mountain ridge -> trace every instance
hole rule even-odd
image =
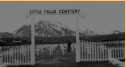
[[[57,37],[66,36],[75,36],[76,35],[76,31],[74,31],[67,26],[66,26],[62,24],[58,21],[52,21],[54,22],[47,20],[43,21],[39,21],[39,22],[35,24],[35,34],[36,36],[49,37],[55,37],[59,36]],[[22,27],[15,31],[14,30],[14,34],[22,36],[30,36],[31,35],[30,32],[31,34],[30,28],[31,30],[31,25],[23,25]],[[80,30],[80,36],[92,35],[96,35],[98,34],[90,30],[86,29],[86,31],[84,31]]]
[[[76,31],[63,24],[58,21],[42,20],[44,21],[40,21],[35,24],[35,32],[36,30],[35,36],[40,37],[55,37],[70,36],[76,36]],[[30,37],[31,35],[31,24],[26,24],[20,27],[20,28],[15,31],[11,33],[7,32],[0,32],[0,37]],[[107,34],[101,34],[98,32],[87,29],[83,30],[85,31],[80,30],[80,36],[88,36],[103,35],[109,35]],[[114,30],[109,33],[111,34],[115,34],[124,33],[118,30]]]

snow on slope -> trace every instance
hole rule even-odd
[[[35,34],[36,36],[49,37],[53,37],[68,36],[75,36],[76,34],[76,30],[71,29],[70,27],[66,26],[63,24],[62,24],[58,21],[53,21],[45,20],[43,21],[39,21],[39,22],[35,24]],[[17,30],[13,32],[15,33],[14,34],[21,36],[30,36],[31,34],[31,25],[25,25],[23,26]],[[86,31],[84,31],[80,30],[80,34],[81,36],[88,35],[92,35],[96,34],[96,33],[90,30],[86,29]]]

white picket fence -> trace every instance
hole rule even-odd
[[[30,65],[31,63],[31,58],[30,54],[31,56],[30,49],[30,45],[21,45],[19,46],[13,46],[7,47],[5,51],[2,52],[2,57],[1,58],[2,62],[0,63],[4,63],[2,64],[7,63],[9,63],[7,64],[11,66],[12,64],[12,66],[17,65]]]
[[[118,59],[123,59],[125,58],[125,42],[121,41],[115,41],[115,43],[113,42],[96,42],[98,43],[94,42],[91,42],[81,41],[80,50],[81,54],[80,59],[82,62],[87,61],[87,62],[91,61],[89,62],[102,61],[107,61],[109,57],[115,58]],[[5,63],[9,63],[10,66],[19,65],[30,65],[31,63],[31,58],[30,45],[21,45],[19,46],[10,46],[6,47],[6,50],[1,52],[3,53],[1,55],[0,53],[1,57],[0,60],[2,64]],[[50,55],[51,56],[56,48],[58,47],[56,46],[60,46],[60,50],[61,50],[63,55],[65,55],[65,53],[67,50],[66,51],[67,47],[67,44],[43,44],[39,45],[35,45],[35,55],[36,57],[43,54],[44,51],[49,53]],[[118,47],[109,47],[109,48],[103,45],[107,45],[108,44],[119,44]],[[76,44],[74,42],[71,46],[71,51],[75,52],[76,48],[75,49]],[[120,43],[124,45],[124,46],[120,46],[119,42]]]
[[[9,66],[22,65],[30,65],[31,63],[31,58],[30,45],[22,45],[18,46],[8,46],[4,48],[6,50],[2,51],[2,54],[0,54],[1,56],[0,60],[1,62],[0,61],[1,64],[8,63]],[[63,53],[64,56],[65,51],[66,47],[65,49],[66,45],[60,44],[61,45],[57,44],[43,44],[41,45],[35,45],[35,55],[36,57],[40,55],[42,55],[43,52],[46,51],[44,52],[49,52],[50,56],[51,56],[53,52],[56,48],[58,45],[59,45]]]
[[[105,45],[100,42],[95,42],[81,41],[80,50],[80,54],[81,52],[80,56],[80,60],[83,62],[87,61],[86,62],[102,61],[106,61],[110,58],[123,59],[125,59],[125,45],[123,46],[118,45],[118,47],[109,47],[103,46]],[[111,44],[110,41],[109,44]],[[117,43],[118,42],[114,43],[117,44]],[[112,43],[114,44],[113,41]]]

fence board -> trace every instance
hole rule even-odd
[[[88,63],[88,61],[92,62],[99,61],[104,61],[108,60],[109,57],[120,59],[122,59],[122,56],[124,59],[124,50],[125,52],[124,47],[121,46],[115,47],[107,47],[103,45],[110,45],[111,46],[115,44],[120,43],[119,41],[115,41],[103,42],[97,42],[85,41],[81,41],[81,51],[80,49],[81,53],[81,61],[87,61]],[[109,48],[109,50],[107,49]]]

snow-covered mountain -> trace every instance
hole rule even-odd
[[[76,35],[76,31],[73,30],[66,26],[62,24],[58,21],[53,21],[45,20],[43,21],[39,21],[39,22],[35,24],[35,34],[36,36],[47,37],[54,37],[69,36],[75,36]],[[30,36],[31,34],[31,25],[23,25],[22,27],[12,33],[15,34],[19,36]],[[85,31],[80,30],[80,36],[90,35],[94,35],[98,34],[90,30],[86,29]]]
[[[117,34],[122,33],[122,32],[118,30],[114,30],[109,33],[111,34]]]
[[[62,24],[58,21],[54,21],[44,20],[45,21],[40,21],[35,24],[35,35],[39,37],[54,37],[69,36],[75,36],[76,34],[76,30],[74,30],[71,28]],[[31,35],[31,25],[29,24],[25,24],[27,25],[24,25],[15,31],[11,33],[3,32],[0,33],[0,38],[5,37],[30,37]],[[94,31],[87,29],[83,30],[80,30],[80,36],[86,36],[89,35],[87,36],[92,35],[107,35],[103,32],[100,32]],[[111,34],[115,34],[122,33],[122,32],[118,30],[114,30],[108,33]]]

